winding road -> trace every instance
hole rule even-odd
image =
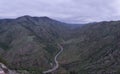
[[[60,50],[56,55],[54,59],[55,63],[55,66],[53,68],[43,72],[43,74],[51,73],[52,72],[56,70],[59,66],[59,64],[57,60],[58,56],[63,52],[63,48],[59,43],[58,45],[60,48]]]

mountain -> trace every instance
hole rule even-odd
[[[72,74],[118,74],[120,73],[119,69],[120,71],[120,45],[119,47],[120,41],[120,21],[112,21],[108,22],[102,22],[90,24],[83,26],[80,28],[74,30],[69,39],[64,42],[64,51],[59,60],[61,64],[61,68],[65,69],[66,71],[71,73]]]
[[[4,63],[8,68],[15,70],[23,70],[27,71],[32,74],[42,74],[42,72],[52,68],[55,64],[54,58],[56,55],[60,50],[59,46],[58,48],[58,43],[62,45],[63,50],[62,52],[57,59],[59,63],[59,68],[55,71],[52,73],[57,74],[119,74],[120,72],[120,56],[119,58],[120,52],[120,45],[119,47],[120,41],[120,21],[100,22],[96,23],[80,24],[69,24],[57,21],[52,19],[48,17],[39,17],[24,16],[14,19],[1,19],[0,22],[0,62]]]
[[[0,22],[0,48],[1,54],[0,56],[3,58],[0,58],[6,62],[11,69],[22,69],[33,70],[33,71],[37,69],[41,71],[47,69],[51,67],[50,64],[52,61],[53,63],[53,58],[58,51],[59,51],[57,45],[58,42],[61,42],[64,37],[64,35],[67,35],[70,29],[69,29],[67,24],[53,20],[47,17],[35,17],[27,16],[23,16],[16,19],[1,19]]]

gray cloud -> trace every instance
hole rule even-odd
[[[119,9],[120,4],[120,0],[0,0],[0,17],[5,18],[12,18],[21,16],[25,15],[38,16],[46,16],[66,22],[78,23],[91,22],[97,21],[110,20],[115,20],[120,19],[119,17],[120,15],[120,7]]]

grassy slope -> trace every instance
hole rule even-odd
[[[67,40],[64,45],[64,50],[63,54],[60,58],[61,64],[63,68],[69,72],[71,71],[72,72],[85,74],[89,74],[90,73],[95,74],[100,73],[100,74],[104,72],[105,73],[119,73],[119,65],[120,67],[119,58],[119,50],[120,38],[119,40],[120,34],[120,22],[100,22],[102,23],[98,23],[90,25],[84,26],[80,29],[77,29],[73,34],[71,38],[72,39]]]
[[[4,59],[8,62],[10,67],[14,69],[26,69],[34,74],[38,74],[44,70],[50,68],[50,64],[52,61],[54,56],[57,52],[58,51],[58,47],[56,45],[57,42],[63,42],[64,51],[59,59],[61,66],[59,70],[58,68],[58,73],[65,74],[75,74],[79,73],[84,74],[93,74],[110,73],[114,72],[119,73],[120,65],[119,55],[120,51],[119,52],[120,45],[119,47],[120,41],[120,22],[103,22],[91,24],[89,24],[80,28],[72,30],[72,32],[66,27],[64,23],[61,23],[50,19],[45,17],[41,19],[42,18],[32,18],[28,16],[27,17],[23,17],[16,19],[12,21],[5,20],[1,23],[0,21],[0,48],[3,49],[2,54],[3,59]]]
[[[47,69],[51,67],[50,64],[52,61],[53,63],[53,58],[58,51],[58,49],[56,43],[60,41],[62,37],[63,33],[64,29],[65,31],[65,25],[64,27],[63,23],[58,22],[45,17],[41,18],[25,16],[17,19],[7,21],[7,20],[0,22],[0,46],[4,51],[5,49],[5,54],[4,52],[2,56],[8,63],[10,68],[15,69],[26,69],[33,72],[34,74],[34,71],[40,73],[40,71],[46,70]]]

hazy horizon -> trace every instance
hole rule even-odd
[[[83,24],[96,23],[105,22],[116,21],[120,21],[120,19],[116,20],[105,20],[97,21],[85,22],[69,22],[63,21],[59,19],[51,18],[53,17],[43,16],[36,16],[26,15],[22,15],[24,16],[12,17],[0,18],[0,20],[5,19],[16,19],[20,17],[28,16],[33,17],[47,17],[54,20],[65,23],[70,24],[77,24],[75,25],[79,24]]]
[[[26,15],[41,17],[42,16],[46,16],[63,22],[72,23],[82,23],[95,22],[106,21],[110,21],[119,20],[120,18],[120,11],[119,7],[120,5],[120,1],[118,0],[99,0],[101,1],[95,0],[81,0],[77,1],[73,0],[50,0],[52,1],[44,0],[10,0],[12,1],[6,0],[1,0],[0,3],[0,18],[15,18]]]

